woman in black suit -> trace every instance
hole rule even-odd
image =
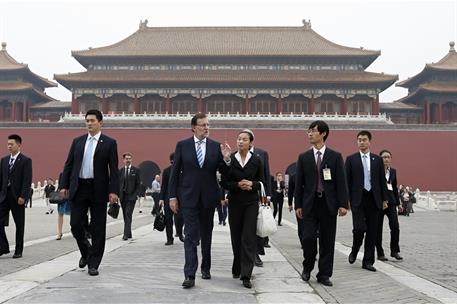
[[[231,165],[229,170],[222,175],[221,185],[229,191],[228,196],[229,221],[230,227],[232,248],[234,256],[232,271],[233,278],[241,278],[244,287],[251,288],[252,286],[250,279],[254,265],[257,247],[256,246],[256,229],[259,201],[260,182],[264,183],[263,166],[260,158],[249,151],[252,145],[254,137],[251,131],[243,130],[238,134],[237,143],[238,151],[231,155]]]

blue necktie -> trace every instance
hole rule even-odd
[[[370,174],[368,169],[367,156],[368,155],[363,155],[362,159],[363,161],[364,179],[364,189],[368,191],[372,190],[371,189]]]
[[[90,168],[92,160],[93,150],[95,139],[94,137],[89,137],[88,141],[89,141],[86,149],[84,154],[82,168],[82,177],[85,178],[90,178]]]
[[[197,151],[196,149],[197,159],[200,167],[202,168],[204,159],[203,157],[203,153],[202,150],[201,145],[203,142],[202,140],[197,142]]]
[[[16,160],[12,157],[11,156],[9,163],[9,173],[13,172],[12,171],[12,169],[14,165],[14,160]]]

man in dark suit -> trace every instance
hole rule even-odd
[[[345,165],[349,194],[350,205],[352,213],[353,223],[353,245],[348,260],[352,265],[355,261],[365,235],[364,251],[364,255],[362,263],[363,268],[370,271],[377,271],[373,265],[375,261],[374,256],[376,234],[379,215],[384,205],[387,206],[387,189],[382,159],[377,155],[370,153],[370,144],[372,136],[369,131],[363,130],[358,133],[357,140],[359,151],[347,157]]]
[[[78,267],[83,268],[88,264],[88,272],[91,276],[99,274],[98,269],[104,253],[106,233],[107,203],[114,204],[118,203],[119,180],[117,144],[115,140],[101,133],[103,118],[102,113],[98,110],[88,110],[85,116],[85,121],[88,133],[73,140],[64,168],[61,181],[61,196],[68,196],[72,204],[70,225],[72,233],[78,245],[81,255]],[[92,239],[92,244],[88,241],[85,231],[87,224],[87,213],[90,209],[90,221],[89,228]]]
[[[272,183],[272,195],[271,199],[273,203],[274,208],[274,212],[273,215],[275,219],[277,214],[278,216],[278,226],[282,226],[281,222],[282,216],[282,212],[284,200],[285,183],[284,182],[282,173],[278,172],[276,174],[276,178]]]
[[[343,160],[340,153],[326,147],[325,142],[329,134],[329,126],[323,121],[315,121],[308,127],[308,138],[313,147],[307,151],[299,155],[297,162],[295,193],[295,204],[296,216],[303,221],[302,225],[303,229],[302,233],[303,255],[304,256],[302,278],[305,282],[310,279],[310,274],[313,269],[317,252],[317,234],[319,230],[319,271],[316,276],[319,283],[328,286],[334,285],[330,280],[333,270],[337,215],[343,216],[347,214],[348,205],[347,188],[345,177]]]
[[[270,202],[272,193],[271,189],[272,189],[271,179],[269,178],[270,174],[269,161],[269,157],[268,152],[264,150],[253,145],[250,149],[251,153],[257,156],[261,159],[263,166],[263,172],[265,179],[265,184],[264,186],[268,201]],[[260,255],[265,255],[265,251],[264,248],[270,248],[269,241],[269,237],[262,238],[257,235],[257,253],[255,259],[255,266],[259,267],[263,267],[263,261],[261,260]],[[255,140],[254,134],[250,129],[245,129],[248,133],[252,134]]]
[[[169,193],[168,188],[171,169],[174,161],[174,153],[171,153],[169,157],[170,162],[170,166],[164,169],[162,176],[162,182],[160,194],[159,199],[159,207],[164,206],[165,216],[165,228],[167,240],[165,244],[166,246],[173,245],[174,241],[173,230],[173,212],[170,208],[169,203]],[[179,223],[175,223],[176,227],[176,233],[181,241],[184,242],[184,239],[182,233],[182,224],[179,229]],[[180,216],[179,211],[176,217]]]
[[[175,149],[174,160],[170,176],[169,186],[170,208],[176,214],[180,208],[184,219],[185,239],[184,243],[185,253],[185,260],[184,271],[185,279],[182,285],[185,289],[195,286],[195,274],[198,267],[197,247],[201,238],[202,261],[201,266],[202,279],[211,279],[210,269],[211,265],[211,244],[213,225],[213,219],[216,205],[220,200],[220,193],[216,176],[216,170],[222,172],[230,161],[230,154],[231,150],[227,143],[221,144],[208,138],[209,132],[209,125],[207,116],[203,113],[197,113],[191,120],[192,131],[194,135],[190,138],[178,142]]]
[[[400,260],[404,259],[399,255],[400,250],[399,245],[399,227],[397,206],[400,212],[402,211],[397,184],[397,179],[396,170],[391,167],[392,153],[387,150],[381,150],[380,155],[384,163],[385,175],[388,193],[388,205],[380,214],[378,225],[376,241],[376,248],[378,260],[385,261],[389,260],[385,256],[382,245],[383,223],[385,214],[388,218],[391,233],[390,246],[391,257]]]
[[[123,154],[124,167],[119,170],[120,188],[120,194],[119,198],[121,205],[123,214],[124,224],[124,231],[122,239],[125,240],[132,238],[132,233],[131,229],[132,221],[132,216],[138,196],[140,189],[141,182],[140,181],[140,173],[139,168],[132,166],[132,154],[128,152]]]
[[[8,136],[8,141],[7,145],[10,155],[3,157],[0,163],[0,252],[0,256],[9,253],[9,245],[4,226],[8,226],[9,220],[9,212],[11,209],[16,228],[16,237],[15,252],[12,258],[21,258],[23,253],[25,217],[25,203],[29,198],[31,190],[32,174],[32,160],[21,152],[22,139],[19,135],[13,134]]]

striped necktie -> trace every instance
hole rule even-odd
[[[203,160],[204,162],[203,153],[201,146],[203,142],[203,140],[201,140],[197,142],[197,151],[196,149],[197,158],[200,168],[204,167],[203,166]]]
[[[12,171],[12,169],[14,165],[15,158],[11,157],[9,163],[9,173],[13,172]]]

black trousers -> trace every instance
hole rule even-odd
[[[274,198],[273,203],[274,210],[273,211],[273,215],[275,219],[277,214],[278,216],[278,224],[280,224],[282,219],[282,212],[283,208],[284,198],[278,197],[280,198]]]
[[[182,214],[182,213],[179,209],[178,213],[177,213],[173,215],[175,227],[177,237],[182,236],[183,236],[183,232],[184,220]]]
[[[132,224],[132,217],[135,206],[136,200],[125,200],[121,201],[122,212],[124,221],[124,231],[123,236],[127,238],[132,238],[132,232],[131,228]],[[129,195],[125,194],[124,196],[125,198]]]
[[[217,206],[218,217],[219,223],[220,224],[226,221],[227,216],[227,212],[228,208],[227,205],[222,206],[222,205],[220,202]]]
[[[257,239],[256,232],[258,209],[258,201],[245,203],[235,202],[229,204],[229,219],[231,238],[232,249],[234,257],[232,267],[232,274],[236,275],[240,275],[241,279],[245,278],[250,279],[252,274],[255,258],[257,251]]]
[[[94,187],[93,182],[83,182],[80,180],[77,192],[72,202],[70,223],[71,227],[71,231],[77,243],[82,257],[83,257],[87,260],[89,268],[94,268],[98,269],[104,253],[106,233],[107,207],[107,201],[101,202],[94,200]],[[89,231],[91,235],[91,243],[89,242],[86,234],[87,224],[87,215],[88,209],[90,212],[90,218]]]
[[[15,223],[16,229],[16,233],[15,254],[22,254],[24,245],[25,214],[25,205],[19,205],[12,195],[10,188],[8,188],[6,197],[4,201],[0,205],[0,221],[3,221],[0,225],[0,251],[5,252],[9,252],[9,245],[7,237],[5,231],[5,226],[9,221],[9,211],[11,210],[12,215]]]
[[[209,208],[198,207],[196,208],[183,208],[181,209],[184,220],[184,227],[185,239],[184,243],[185,255],[185,260],[184,271],[185,277],[195,277],[195,274],[198,267],[198,261],[197,250],[198,242],[201,241],[201,251],[202,255],[201,270],[209,272],[211,267],[211,255],[212,233],[214,224],[213,219],[214,217],[215,207]]]
[[[400,235],[397,211],[396,205],[388,204],[388,208],[379,213],[378,225],[376,241],[376,246],[377,256],[385,256],[384,251],[382,245],[383,225],[384,219],[384,215],[388,216],[391,237],[390,240],[390,249],[391,253],[400,253],[399,242],[399,233]]]
[[[361,246],[365,235],[363,265],[373,265],[375,261],[374,250],[375,252],[375,244],[378,226],[379,215],[381,212],[377,207],[371,191],[369,192],[363,189],[362,201],[360,206],[356,207],[352,207],[353,229],[353,241],[352,252],[357,253]]]
[[[333,273],[334,252],[335,246],[336,228],[337,216],[329,214],[328,208],[325,200],[325,196],[319,197],[316,196],[314,200],[314,204],[310,214],[303,216],[301,228],[302,230],[303,258],[304,256],[303,267],[304,271],[309,272],[313,270],[317,253],[317,236],[319,230],[319,261],[318,263],[319,271],[316,278],[330,278]]]
[[[165,219],[165,229],[166,233],[167,241],[172,241],[174,240],[173,231],[173,213],[170,207],[169,206],[168,202],[166,202],[164,207]]]
[[[153,207],[151,213],[154,214],[158,214],[159,210],[159,207],[160,193],[156,192],[153,192],[152,195],[153,201],[154,199]]]

